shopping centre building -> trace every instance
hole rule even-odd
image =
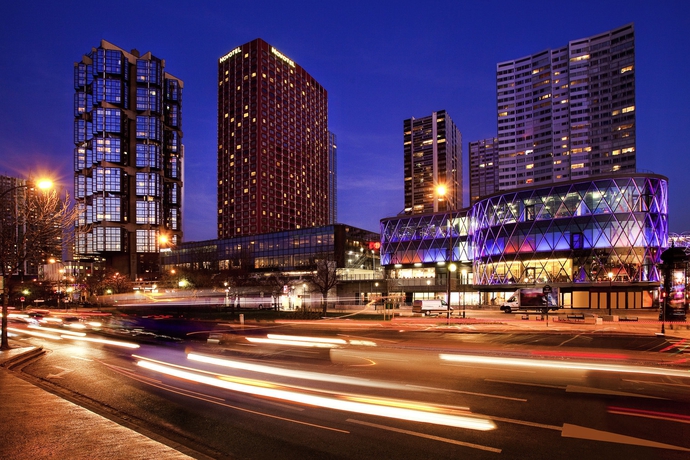
[[[388,295],[402,296],[407,303],[416,299],[446,297],[450,273],[451,304],[485,305],[501,303],[519,288],[550,286],[559,290],[559,304],[566,308],[636,309],[655,305],[659,295],[661,254],[668,245],[667,177],[648,173],[621,173],[554,184],[535,186],[496,193],[478,200],[471,207],[455,211],[391,217],[381,220],[381,264],[385,269]]]

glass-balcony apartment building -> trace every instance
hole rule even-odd
[[[75,257],[103,259],[107,267],[133,279],[153,277],[158,270],[159,251],[164,237],[168,244],[175,244],[182,239],[182,211],[183,159],[182,130],[182,81],[165,71],[165,61],[149,53],[142,54],[136,50],[128,52],[103,40],[74,65],[74,198],[81,212],[76,226]]]
[[[636,151],[635,52],[633,23],[591,37],[570,41],[568,45],[497,64],[497,105],[499,160],[499,190],[507,190],[538,184],[568,181],[600,174],[631,173],[636,169]]]

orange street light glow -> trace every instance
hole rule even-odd
[[[53,188],[53,183],[51,180],[47,179],[41,179],[36,182],[37,187],[43,190],[47,190]]]

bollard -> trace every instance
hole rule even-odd
[[[243,325],[244,325],[244,314],[240,314],[239,316],[240,320],[240,324]]]

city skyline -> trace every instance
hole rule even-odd
[[[82,52],[103,38],[125,49],[136,47],[164,58],[171,73],[185,82],[184,117],[185,175],[184,242],[216,238],[216,170],[217,60],[238,45],[260,37],[300,64],[329,91],[329,130],[338,135],[338,222],[378,232],[380,219],[397,215],[404,208],[403,146],[402,125],[404,120],[445,109],[463,134],[464,168],[467,172],[468,142],[496,136],[496,64],[634,23],[636,36],[637,168],[669,177],[670,232],[690,231],[690,213],[684,213],[684,173],[690,166],[680,134],[689,120],[682,108],[690,96],[672,81],[690,69],[681,57],[690,40],[685,34],[690,8],[681,2],[668,2],[663,9],[640,2],[583,2],[577,12],[565,11],[561,20],[542,20],[534,13],[550,11],[557,5],[531,2],[529,7],[500,2],[468,6],[445,2],[416,11],[394,1],[372,5],[358,4],[327,8],[316,2],[300,2],[290,7],[269,3],[267,17],[254,18],[254,7],[203,1],[193,7],[170,1],[159,25],[129,16],[128,8],[111,11],[106,22],[89,20],[106,12],[95,5],[82,13],[76,2],[35,2],[30,5],[4,5],[0,41],[6,61],[0,92],[0,173],[20,177],[40,174],[42,168],[58,173],[59,183],[72,194],[72,127],[73,93],[69,91],[75,61]],[[155,10],[158,6],[137,4],[138,11]],[[465,174],[465,201],[468,205],[468,174]]]

